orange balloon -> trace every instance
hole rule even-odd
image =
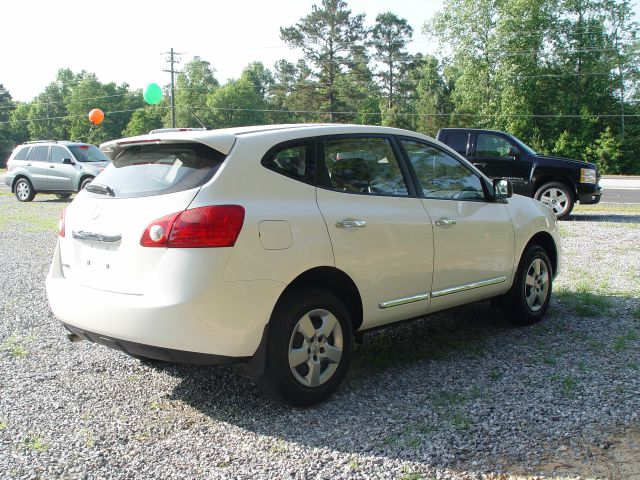
[[[100,109],[93,109],[89,112],[88,117],[89,121],[94,125],[98,125],[103,122],[105,116],[103,111]]]

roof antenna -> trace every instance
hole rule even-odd
[[[191,114],[203,128],[207,130],[209,129],[195,114],[188,106],[184,105],[184,106]]]

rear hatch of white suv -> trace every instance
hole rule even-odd
[[[208,207],[186,211],[202,186],[209,182],[219,170],[233,144],[228,137],[221,142],[219,149],[185,138],[166,138],[155,138],[138,137],[110,143],[102,146],[112,160],[112,164],[73,201],[61,220],[61,233],[60,250],[63,273],[66,279],[86,287],[118,293],[140,295],[159,279],[168,246],[188,247],[229,246],[229,241],[234,241],[232,229],[237,234],[242,224],[244,212],[230,211],[220,207]],[[211,226],[217,227],[217,237],[212,239]]]

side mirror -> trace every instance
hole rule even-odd
[[[62,163],[65,165],[75,165],[75,162],[70,158],[65,158]]]
[[[517,147],[513,146],[509,148],[508,155],[508,156],[514,158],[512,159],[516,159],[520,157],[521,153],[519,149]]]
[[[501,179],[493,179],[493,195],[495,200],[499,200],[506,199],[512,197],[513,193],[513,186],[509,180]]]

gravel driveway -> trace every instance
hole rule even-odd
[[[19,204],[12,196],[0,195],[0,478],[304,478],[510,478],[506,473],[527,475],[640,478],[639,448],[640,404],[640,207],[609,211],[607,206],[577,207],[572,221],[561,223],[565,257],[548,316],[538,326],[512,329],[486,302],[371,334],[354,354],[353,365],[341,389],[326,403],[306,410],[290,409],[267,398],[253,381],[237,376],[232,369],[142,363],[121,353],[88,342],[70,343],[47,307],[44,281],[56,240],[55,225],[65,203],[41,194],[31,204]]]

